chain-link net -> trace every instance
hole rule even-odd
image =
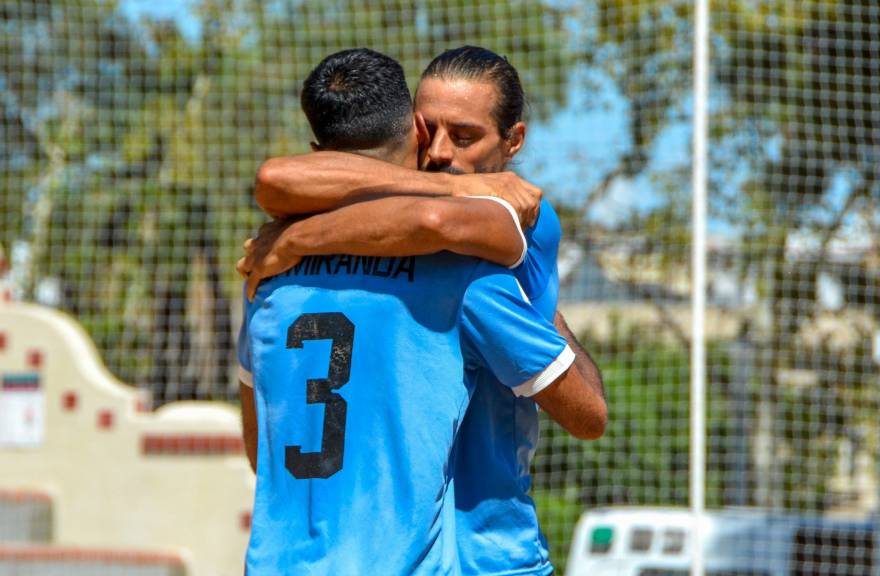
[[[725,573],[872,574],[877,565],[869,515],[877,511],[877,429],[880,295],[878,155],[880,151],[880,8],[873,2],[716,0],[711,3],[711,55],[709,224],[707,337],[707,507],[755,507],[767,515],[746,529],[754,534],[723,550],[706,548],[708,570]],[[692,54],[694,16],[692,2],[589,2],[579,9],[581,48],[591,56],[583,65],[595,82],[581,87],[585,100],[600,101],[610,91],[613,105],[603,111],[612,130],[584,134],[579,152],[590,156],[572,194],[584,202],[584,218],[565,235],[577,260],[566,293],[566,310],[584,326],[584,341],[604,370],[611,417],[606,437],[593,444],[576,443],[548,421],[536,464],[536,499],[552,543],[566,550],[574,520],[586,509],[602,505],[687,506],[688,500],[690,296],[690,141],[693,109]],[[610,215],[598,201],[605,196],[616,208]],[[656,527],[655,547],[661,547],[662,524]],[[852,522],[842,526],[830,521],[840,516]],[[649,570],[650,559],[636,563]]]
[[[15,298],[41,302],[71,313],[87,329],[114,375],[149,393],[155,406],[182,399],[238,399],[233,343],[240,320],[240,282],[233,268],[242,242],[265,219],[252,200],[256,168],[269,156],[305,152],[311,135],[299,108],[299,87],[311,67],[337,49],[367,45],[401,61],[412,87],[431,58],[447,48],[477,43],[507,56],[521,74],[530,103],[527,146],[513,168],[542,187],[563,218],[561,309],[603,371],[610,412],[608,432],[598,443],[577,442],[546,418],[534,463],[533,493],[558,572],[563,572],[578,517],[601,506],[687,506],[688,500],[691,200],[694,9],[691,0],[418,1],[192,0],[188,2],[1,0],[0,7],[0,282]],[[880,302],[880,7],[870,0],[714,0],[711,4],[710,184],[706,504],[711,508],[754,506],[790,517],[862,516],[877,508],[877,429]],[[788,568],[800,574],[866,574],[872,556],[856,552],[846,571],[836,573],[833,541],[846,541],[816,519],[811,529],[792,529]]]
[[[564,230],[560,261],[562,281],[562,309],[603,371],[610,414],[609,427],[600,442],[586,443],[573,439],[547,418],[542,433],[542,443],[535,459],[534,498],[557,565],[562,566],[573,536],[574,523],[585,510],[610,505],[651,505],[684,506],[688,505],[689,423],[689,370],[690,138],[693,42],[691,2],[605,1],[577,4],[573,9],[574,44],[581,55],[570,91],[578,97],[569,113],[579,125],[567,151],[553,146],[551,164],[579,163],[581,173],[565,182],[546,184],[548,196],[571,199],[563,212]],[[545,136],[553,142],[552,127]]]
[[[877,508],[877,412],[880,387],[875,339],[880,329],[880,245],[878,239],[880,188],[880,99],[880,5],[859,0],[808,2],[777,1],[760,3],[726,0],[713,2],[712,176],[712,215],[732,231],[711,253],[715,292],[727,281],[747,298],[731,310],[736,313],[736,335],[723,339],[711,334],[720,347],[711,362],[729,364],[727,378],[709,383],[720,390],[716,412],[725,415],[726,426],[709,431],[709,447],[718,472],[719,504],[750,505],[800,516],[864,518]],[[878,568],[868,531],[826,524],[795,530],[790,571],[799,574],[874,574]],[[774,534],[766,545],[779,551],[791,534]]]

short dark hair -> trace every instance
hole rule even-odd
[[[320,147],[341,150],[366,150],[389,144],[404,137],[412,127],[412,98],[406,83],[404,71],[399,63],[390,57],[366,48],[339,51],[325,58],[305,79],[301,96],[301,105]]]
[[[469,45],[447,50],[432,60],[421,76],[422,80],[431,76],[441,78],[491,81],[495,86],[497,98],[492,114],[501,136],[506,138],[515,124],[522,120],[525,103],[525,96],[519,76],[516,70],[505,57],[485,48]]]

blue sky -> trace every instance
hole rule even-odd
[[[594,73],[587,83],[586,70],[579,70],[572,76],[568,97],[568,104],[545,123],[531,123],[527,144],[517,169],[526,177],[536,180],[550,197],[568,204],[579,205],[585,197],[619,161],[632,145],[627,127],[628,117],[627,102],[610,79]],[[614,222],[634,210],[645,211],[657,206],[660,199],[647,174],[631,180],[619,179],[604,200],[596,205],[589,215],[591,219],[607,223]],[[661,133],[652,152],[648,173],[654,173],[690,165],[690,125],[682,124],[670,127]],[[593,86],[595,90],[584,90],[585,85]]]
[[[190,41],[198,39],[201,33],[201,23],[197,18],[191,17],[191,12],[195,3],[191,0],[121,0],[120,5],[121,11],[133,21],[137,21],[144,17],[159,19],[175,19],[183,35]]]

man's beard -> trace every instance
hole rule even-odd
[[[429,164],[425,167],[425,171],[430,172],[441,172],[453,175],[462,175],[467,173],[462,170],[449,165],[443,166],[439,166],[435,164]],[[503,167],[494,170],[492,167],[482,166],[477,166],[474,174],[485,174],[496,173],[502,171]]]
[[[430,163],[425,167],[425,171],[430,172],[441,172],[453,175],[462,175],[466,173],[459,169],[449,165],[442,166]]]

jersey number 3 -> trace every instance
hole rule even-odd
[[[321,452],[302,453],[301,446],[285,446],[285,467],[297,479],[328,478],[342,469],[346,426],[347,402],[334,391],[349,382],[355,326],[343,313],[302,314],[288,329],[287,348],[302,348],[305,340],[332,340],[327,378],[307,380],[307,404],[325,404]]]

